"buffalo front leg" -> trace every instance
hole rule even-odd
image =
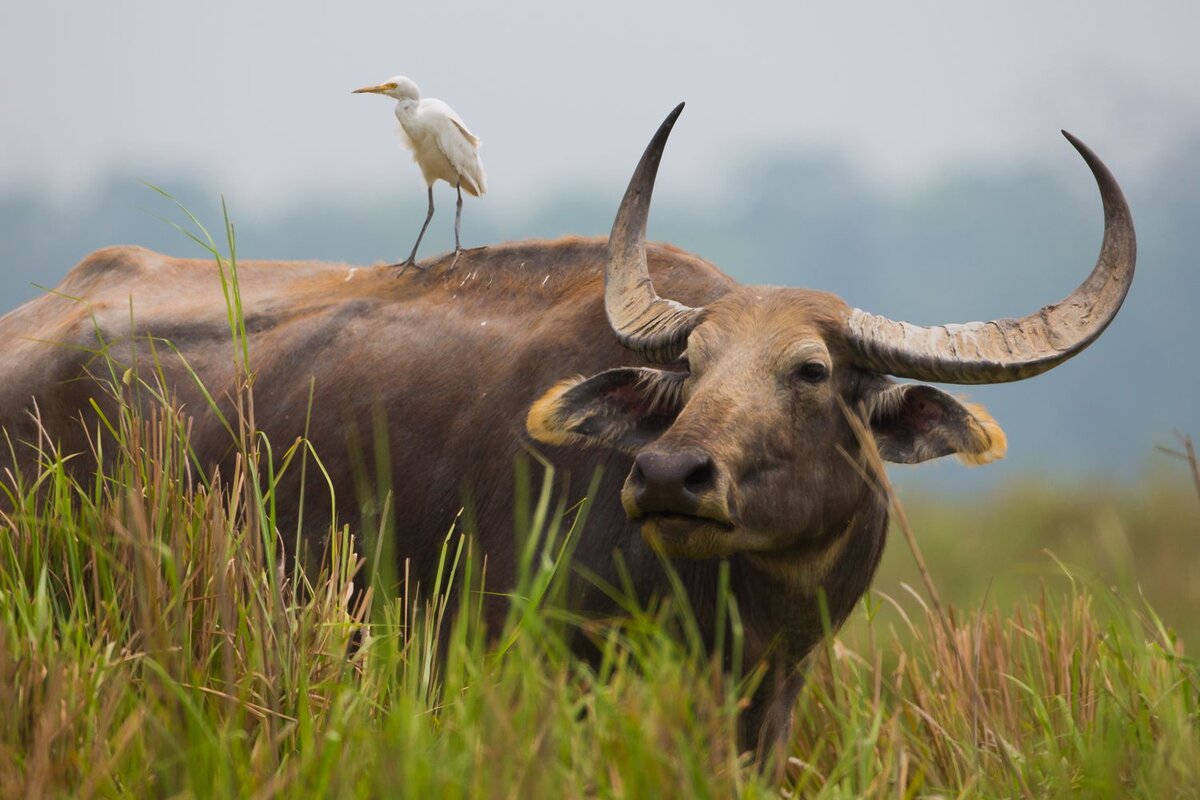
[[[787,763],[788,747],[791,737],[793,708],[804,683],[804,675],[799,669],[776,666],[768,670],[749,706],[744,712],[739,722],[739,738],[741,747],[745,750],[753,749],[756,763],[761,771],[774,776],[776,780],[781,779]]]

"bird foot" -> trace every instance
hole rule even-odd
[[[448,268],[449,269],[453,269],[456,264],[459,257],[462,251],[461,248],[457,248],[454,252],[454,256],[452,261]]]
[[[420,265],[413,257],[393,265],[396,267],[398,276],[399,275],[403,274],[406,269],[410,267],[414,268],[422,272],[427,267]]]

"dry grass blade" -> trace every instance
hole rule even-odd
[[[1190,435],[1176,434],[1182,446],[1182,451],[1161,446],[1157,448],[1162,452],[1185,461],[1189,467],[1198,498],[1200,498],[1200,461],[1197,456],[1193,441]]]

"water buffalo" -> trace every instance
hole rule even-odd
[[[289,262],[242,262],[241,294],[255,384],[257,423],[274,444],[288,444],[307,429],[340,498],[355,497],[355,472],[376,423],[383,422],[394,495],[397,558],[410,560],[410,575],[427,580],[444,536],[469,491],[492,589],[515,579],[513,461],[535,446],[580,488],[599,466],[604,473],[574,559],[591,574],[618,584],[613,554],[619,552],[636,591],[645,598],[667,590],[660,554],[670,556],[703,629],[711,632],[719,563],[725,562],[745,626],[745,661],[768,666],[768,675],[744,719],[747,740],[764,748],[785,739],[800,680],[799,664],[821,636],[820,596],[834,624],[841,623],[869,585],[884,546],[887,505],[860,474],[864,453],[847,413],[862,414],[884,459],[909,463],[952,454],[972,464],[1003,456],[1005,436],[986,412],[925,384],[893,382],[888,376],[960,384],[1005,382],[1031,377],[1064,362],[1096,339],[1118,312],[1134,275],[1135,239],[1129,212],[1115,179],[1090,149],[1068,135],[1097,180],[1106,216],[1102,250],[1093,272],[1072,295],[1025,318],[923,328],[854,309],[832,294],[803,289],[740,285],[707,262],[669,246],[645,244],[646,224],[654,178],[677,108],[654,136],[630,182],[608,241],[581,238],[513,243],[471,250],[420,269]],[[35,398],[42,423],[67,452],[87,450],[82,424],[97,388],[84,377],[99,335],[118,361],[146,355],[145,337],[170,341],[217,398],[236,382],[225,309],[215,264],[122,247],[95,252],[74,269],[58,289],[0,318],[0,423],[17,441],[36,438],[28,411]],[[160,346],[157,358],[179,402],[196,414],[191,442],[202,461],[217,465],[230,458],[230,436],[206,406],[181,359]],[[580,611],[611,612],[607,595],[582,579],[572,584],[571,603]],[[320,518],[329,492],[308,491],[306,520]],[[354,526],[359,512],[343,499],[342,520]],[[296,524],[284,505],[281,529]]]

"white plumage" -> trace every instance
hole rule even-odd
[[[434,213],[433,184],[442,179],[456,188],[457,196],[455,227],[455,253],[461,249],[459,233],[463,190],[474,196],[480,196],[486,192],[486,177],[479,155],[480,140],[471,132],[458,114],[445,102],[432,98],[422,99],[416,83],[404,76],[395,76],[380,84],[357,89],[354,93],[377,93],[396,99],[395,114],[400,124],[406,146],[411,150],[427,185],[429,210],[416,243],[405,264],[415,264],[416,251]]]

